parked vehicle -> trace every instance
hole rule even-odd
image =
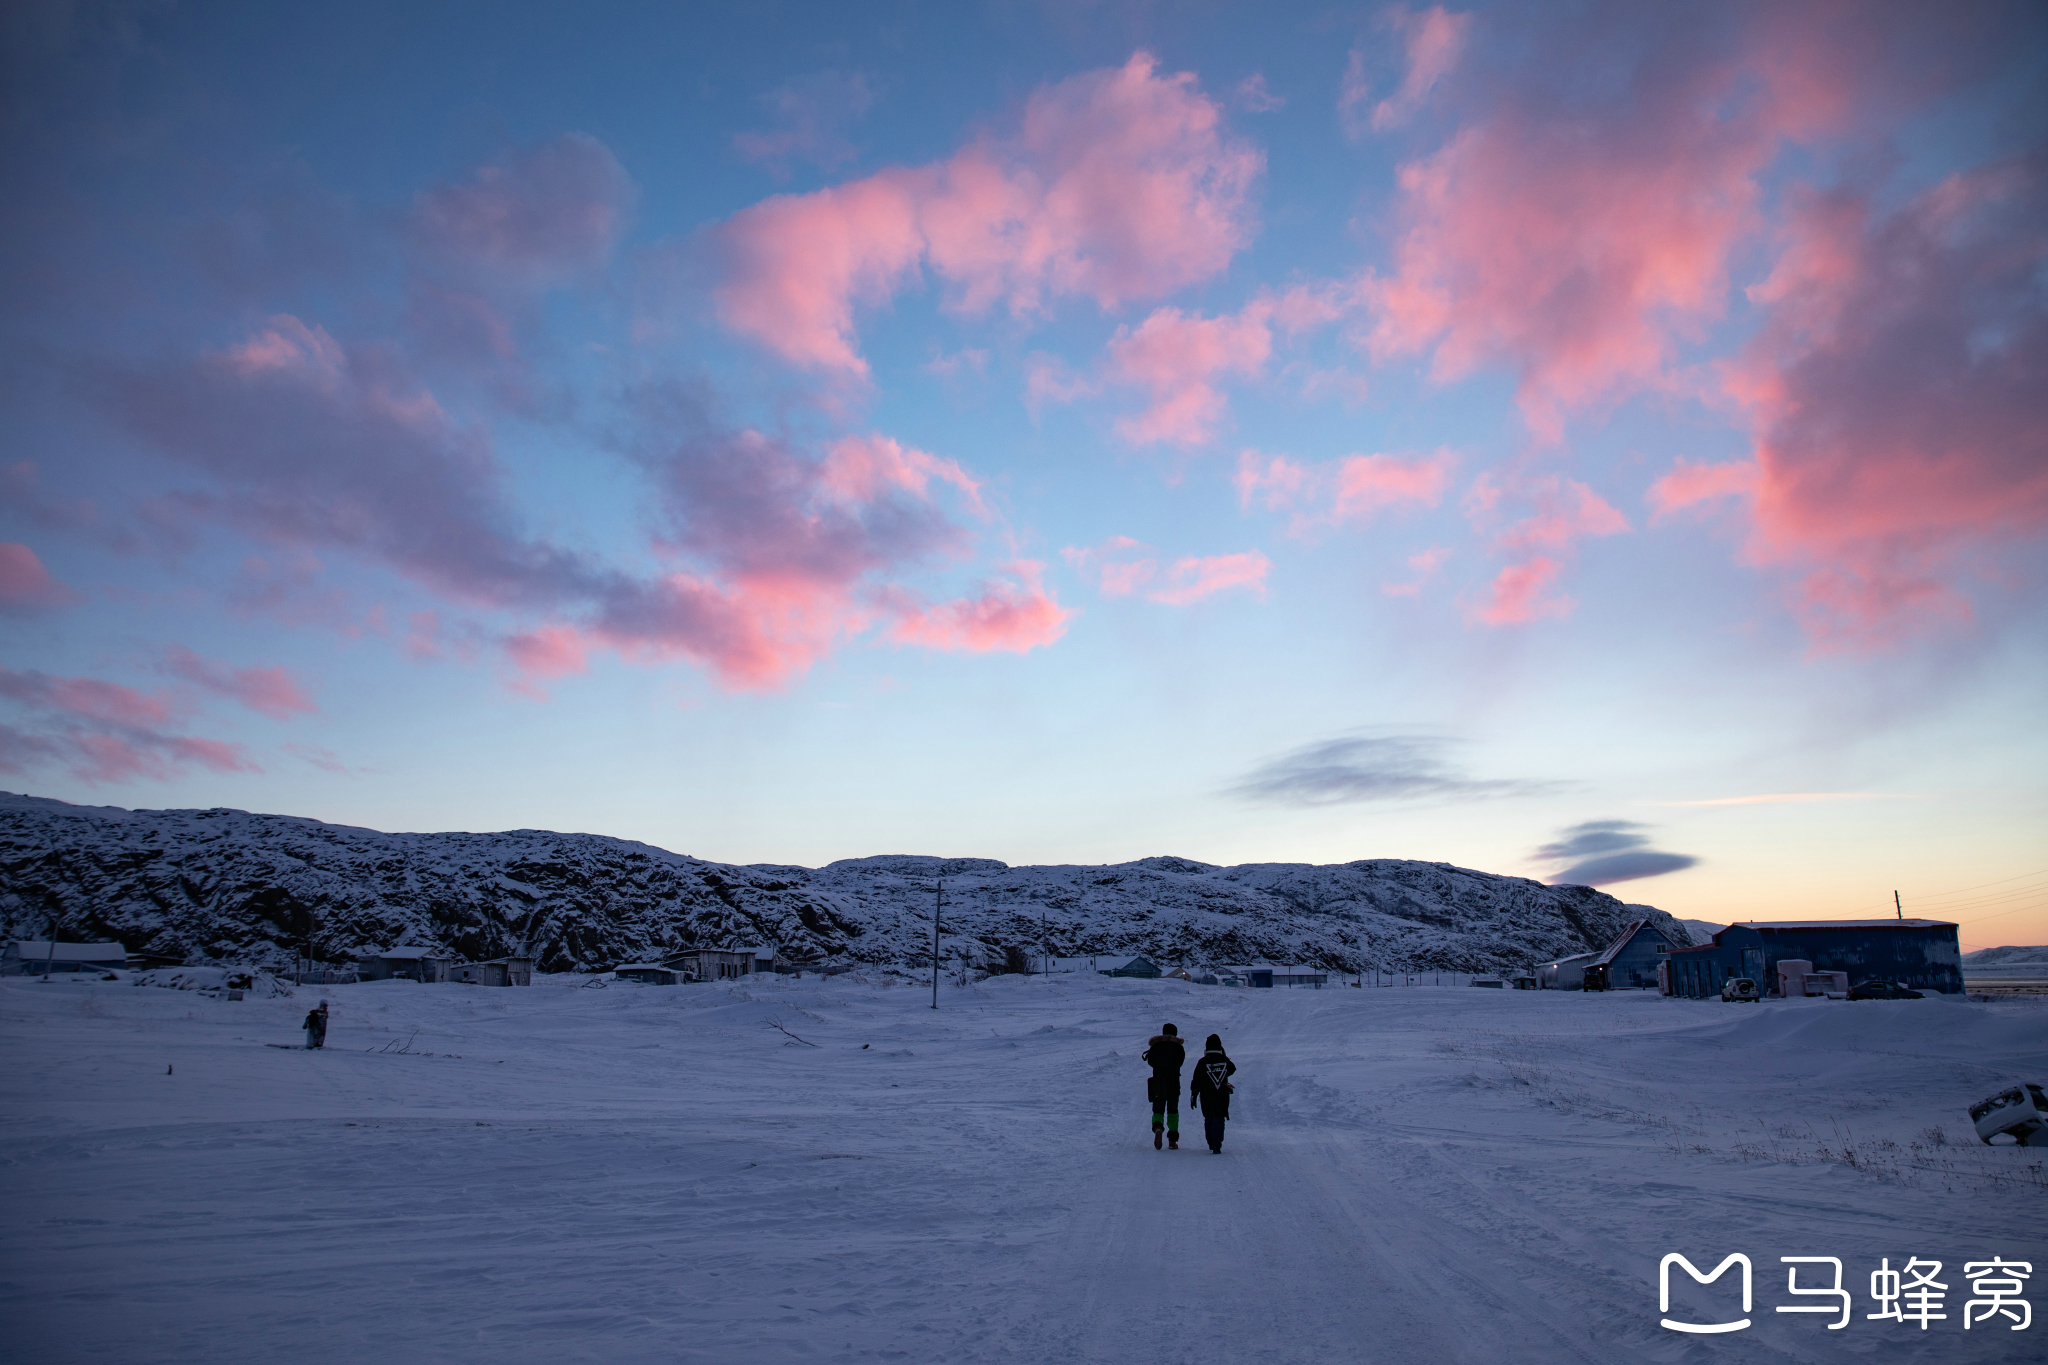
[[[1752,978],[1742,977],[1733,977],[1724,982],[1721,992],[1721,1000],[1729,1002],[1759,1002],[1760,996],[1756,983]]]
[[[2016,1084],[1970,1107],[1969,1112],[1981,1140],[1988,1145],[2001,1133],[2010,1133],[2020,1146],[2048,1146],[2048,1098],[2040,1085]]]
[[[1923,993],[1887,981],[1873,980],[1856,984],[1848,991],[1848,1000],[1899,1000],[1924,998]]]

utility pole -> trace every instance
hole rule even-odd
[[[1895,899],[1895,909],[1896,917],[1901,920],[1903,919],[1902,903],[1900,899],[1899,892],[1895,889],[1894,895]]]
[[[62,919],[62,914],[52,914],[48,931],[49,942],[46,947],[46,955],[45,968],[42,979],[45,985],[49,982],[56,940],[55,935]]]
[[[936,880],[932,949],[932,1009],[937,1010],[938,1004],[940,916],[943,899],[942,888],[942,880]]]

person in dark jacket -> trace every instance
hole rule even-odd
[[[1190,1090],[1190,1105],[1203,1114],[1206,1141],[1212,1153],[1220,1154],[1229,1107],[1229,1098],[1234,1088],[1228,1079],[1237,1067],[1226,1055],[1219,1035],[1212,1034],[1207,1037],[1205,1054],[1195,1063]]]
[[[320,1005],[308,1012],[304,1025],[307,1036],[307,1046],[310,1051],[323,1048],[328,1022],[328,1004],[323,1000]]]
[[[1178,1091],[1180,1070],[1185,1061],[1185,1043],[1177,1035],[1177,1025],[1165,1023],[1160,1034],[1151,1038],[1141,1059],[1150,1064],[1153,1073],[1148,1082],[1148,1095],[1152,1109],[1152,1126],[1155,1150],[1161,1148],[1163,1136],[1172,1149],[1177,1150],[1179,1136]]]

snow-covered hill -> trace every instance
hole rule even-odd
[[[944,880],[943,957],[989,966],[1048,947],[1057,955],[1144,953],[1164,962],[1307,961],[1342,970],[1382,968],[1505,969],[1603,946],[1632,919],[1652,915],[1677,943],[1690,940],[1671,916],[1582,887],[1556,887],[1439,864],[1376,858],[1338,865],[1262,864],[1220,867],[1167,856],[1111,866],[1010,866],[993,860],[889,856],[840,861],[823,868],[718,864],[607,836],[542,832],[394,834],[300,818],[224,810],[133,811],[0,793],[0,924],[11,938],[41,936],[55,920],[61,939],[117,938],[134,952],[284,964],[309,940],[315,957],[333,960],[396,943],[435,944],[470,958],[529,953],[547,970],[591,969],[663,955],[690,945],[773,943],[798,960],[929,964],[934,882]]]
[[[1973,951],[1962,956],[1962,962],[1966,965],[1988,965],[2018,962],[2036,963],[2048,961],[2048,946],[2020,946],[2008,945]]]

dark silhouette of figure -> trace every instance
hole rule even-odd
[[[307,1035],[307,1050],[317,1050],[323,1048],[327,1030],[329,1005],[326,1001],[322,1001],[319,1006],[309,1011],[303,1026]]]
[[[1165,1023],[1160,1034],[1152,1037],[1141,1059],[1151,1065],[1152,1075],[1148,1081],[1148,1096],[1152,1109],[1152,1126],[1155,1149],[1160,1149],[1162,1135],[1173,1150],[1178,1150],[1179,1128],[1179,1075],[1185,1060],[1185,1044],[1177,1035],[1177,1025]]]
[[[1225,1052],[1219,1035],[1213,1033],[1207,1037],[1205,1054],[1195,1063],[1190,1090],[1190,1106],[1202,1112],[1206,1139],[1212,1153],[1220,1154],[1229,1110],[1229,1098],[1234,1088],[1228,1078],[1237,1069]]]

